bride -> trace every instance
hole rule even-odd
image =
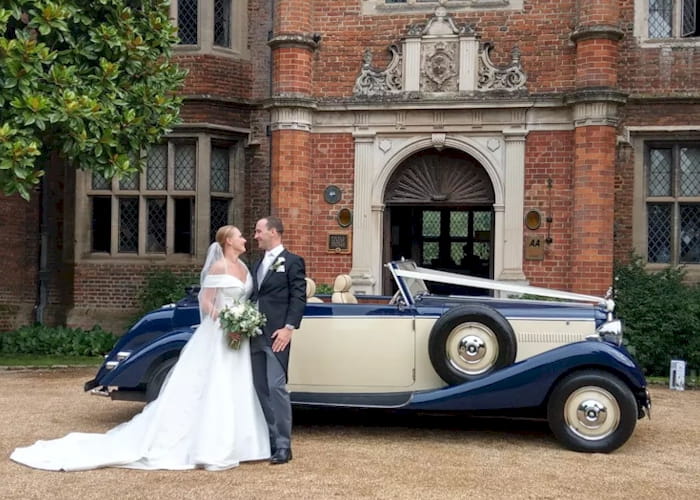
[[[28,447],[15,449],[10,458],[15,461],[37,469],[75,471],[107,467],[178,470],[198,468],[221,470],[237,466],[239,462],[266,459],[271,455],[267,425],[253,385],[249,342],[244,336],[238,350],[230,349],[218,322],[218,314],[222,307],[246,299],[252,294],[253,282],[247,267],[238,258],[245,250],[246,241],[237,227],[228,225],[217,230],[215,242],[210,246],[201,275],[201,290],[199,296],[201,323],[185,347],[156,400],[145,406],[141,413],[103,434],[71,433],[62,438],[49,441],[39,441]]]

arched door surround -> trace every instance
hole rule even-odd
[[[485,136],[468,136],[441,134],[437,145],[435,134],[417,136],[413,138],[379,137],[373,131],[355,131],[355,187],[353,237],[353,266],[351,272],[354,290],[358,293],[380,293],[382,286],[381,279],[383,266],[382,253],[384,225],[385,195],[393,174],[407,159],[422,151],[438,148],[452,149],[460,152],[480,166],[490,182],[493,192],[493,274],[494,278],[523,282],[522,264],[524,175],[524,146],[527,133],[526,129],[516,128]],[[387,150],[386,143],[391,143],[392,147]]]

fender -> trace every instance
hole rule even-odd
[[[406,408],[417,410],[454,411],[465,410],[501,410],[521,408],[539,407],[545,403],[550,392],[558,380],[575,370],[590,368],[597,368],[613,373],[621,378],[635,394],[643,393],[646,385],[642,372],[625,348],[596,340],[589,340],[566,345],[538,355],[497,371],[481,379],[432,391],[414,393]]]
[[[181,350],[193,334],[194,328],[186,327],[168,332],[150,343],[135,351],[125,360],[112,370],[108,371],[99,381],[99,385],[108,386],[135,387],[144,381],[152,364],[159,359],[168,357],[172,354],[178,355]]]

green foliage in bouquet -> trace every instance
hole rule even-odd
[[[220,324],[231,348],[236,349],[240,347],[241,336],[254,337],[262,334],[261,328],[266,322],[266,318],[264,314],[260,312],[252,302],[248,301],[244,301],[239,303],[225,308],[220,311],[219,316]]]

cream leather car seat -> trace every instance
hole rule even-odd
[[[358,303],[358,300],[350,290],[352,286],[352,278],[346,274],[341,274],[336,277],[334,284],[331,300],[334,303]]]
[[[313,303],[322,303],[323,301],[319,298],[314,296],[316,292],[316,286],[314,281],[310,278],[306,277],[306,302]]]

